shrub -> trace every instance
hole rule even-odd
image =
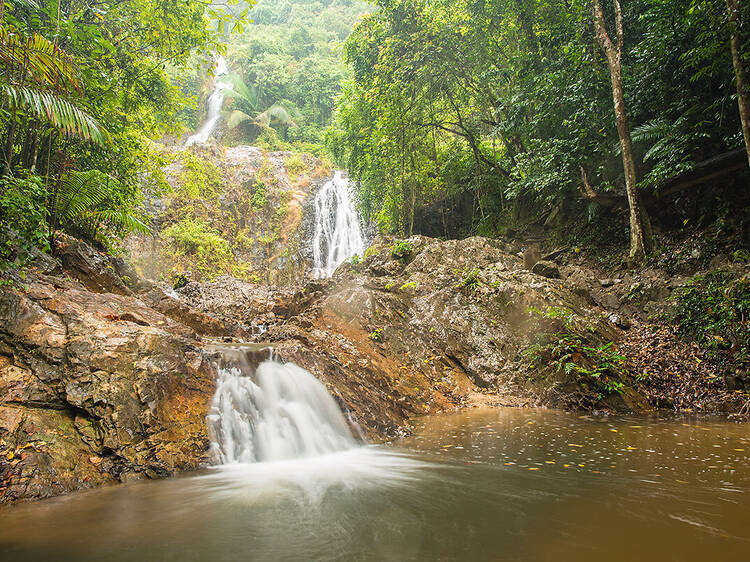
[[[31,251],[34,247],[44,250],[48,250],[48,229],[45,221],[46,215],[45,206],[46,190],[39,176],[31,176],[27,178],[16,178],[5,176],[0,179],[0,268],[4,263],[13,262],[17,265],[22,265],[28,258]],[[13,230],[16,236],[10,235]]]
[[[730,270],[719,269],[695,277],[684,287],[675,292],[673,299],[676,306],[671,319],[677,326],[677,332],[684,338],[693,340],[706,350],[711,361],[726,369],[746,373],[750,367],[750,281],[746,276],[740,277]]]
[[[232,256],[228,242],[217,233],[211,229],[207,223],[192,217],[187,217],[179,222],[171,225],[162,232],[162,236],[169,242],[178,255],[189,256],[195,259],[198,265],[198,269],[212,276],[212,269],[225,267],[230,263]]]
[[[412,244],[407,241],[399,241],[392,247],[391,252],[391,256],[402,261],[406,261],[412,254],[414,249]]]
[[[382,341],[383,330],[382,328],[378,328],[378,329],[373,330],[370,335],[371,339],[374,341],[379,342],[377,341]]]
[[[544,334],[540,337],[545,341],[532,345],[523,352],[524,357],[530,361],[530,369],[536,369],[541,366],[548,366],[559,372],[576,377],[578,382],[603,396],[621,392],[624,387],[623,379],[627,374],[624,364],[625,358],[616,351],[612,342],[596,345],[589,343],[584,337],[571,331],[563,331],[552,334]]]
[[[288,176],[294,181],[307,169],[307,165],[301,154],[294,153],[284,158],[284,163]]]

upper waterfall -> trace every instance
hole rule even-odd
[[[187,147],[197,144],[205,143],[213,132],[218,122],[225,96],[225,92],[230,86],[229,82],[224,78],[228,73],[228,66],[226,61],[223,56],[217,55],[214,65],[214,89],[207,101],[207,115],[205,120],[200,129],[186,140],[185,145]]]
[[[341,171],[336,171],[333,178],[324,184],[315,197],[315,227],[313,241],[313,276],[317,278],[330,277],[340,264],[353,256],[362,254],[365,248],[365,242],[360,223],[360,219],[353,202],[350,183]]]
[[[245,363],[235,366],[222,366],[219,370],[216,392],[212,400],[208,419],[211,436],[211,450],[217,464],[227,464],[276,461],[317,456],[353,448],[356,444],[343,413],[323,384],[307,371],[293,364],[267,360],[253,369]]]

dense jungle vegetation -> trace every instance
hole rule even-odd
[[[750,134],[750,106],[747,89],[750,6],[736,0],[531,1],[527,0],[382,0],[371,6],[358,0],[231,2],[225,5],[157,0],[119,2],[3,0],[0,58],[2,185],[0,204],[7,258],[18,259],[18,245],[50,249],[60,229],[110,247],[120,234],[149,228],[139,209],[142,192],[163,189],[162,158],[153,151],[152,140],[183,137],[198,126],[205,115],[205,100],[214,85],[210,70],[216,55],[225,54],[230,71],[219,136],[224,144],[253,143],[267,149],[290,149],[322,155],[327,151],[358,183],[361,212],[385,233],[451,235],[508,233],[520,224],[564,218],[569,225],[599,224],[597,236],[627,247],[629,208],[630,260],[640,261],[653,247],[650,209],[659,208],[662,195],[695,188],[696,182],[673,181],[714,160],[720,184],[705,214],[672,215],[673,224],[729,219],[741,233],[748,229],[747,200],[733,200],[725,190],[747,179],[737,162]]]
[[[379,9],[357,26],[345,45],[345,56],[355,75],[346,82],[328,138],[332,151],[359,183],[363,211],[386,230],[408,234],[415,231],[415,218],[428,209],[449,214],[459,211],[459,202],[469,196],[471,215],[462,223],[463,233],[501,234],[523,210],[536,219],[558,212],[563,205],[582,200],[572,221],[594,217],[623,193],[630,208],[631,258],[639,261],[653,246],[649,216],[641,201],[643,194],[657,198],[669,179],[693,169],[701,161],[749,146],[747,77],[750,5],[732,0],[540,1],[518,0],[380,0]],[[747,207],[725,199],[722,203],[725,216],[729,206],[747,222]],[[627,231],[606,233],[626,245]]]

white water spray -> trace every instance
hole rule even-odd
[[[214,89],[207,101],[207,114],[206,119],[198,131],[189,137],[185,143],[186,147],[205,143],[216,128],[225,96],[225,92],[230,86],[230,82],[225,78],[228,73],[228,67],[226,61],[223,56],[217,55],[214,65]]]
[[[330,277],[341,263],[355,255],[361,255],[366,247],[361,228],[359,216],[354,206],[349,180],[343,176],[343,172],[337,171],[334,175],[315,195],[315,228],[313,240],[313,276],[317,278]]]
[[[249,367],[223,367],[219,369],[217,389],[212,401],[208,419],[212,442],[211,450],[217,464],[229,464],[279,461],[324,455],[353,448],[357,444],[351,433],[343,413],[323,384],[307,371],[291,363],[283,364],[270,359],[259,364],[252,376],[248,376]]]

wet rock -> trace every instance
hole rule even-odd
[[[555,279],[560,279],[560,272],[558,266],[553,262],[544,260],[540,260],[535,263],[532,268],[531,271],[536,274],[546,278]]]
[[[323,380],[334,395],[352,413],[371,438],[396,435],[411,416],[474,403],[479,395],[489,402],[509,404],[536,403],[566,405],[560,394],[549,392],[549,386],[571,384],[563,381],[538,385],[524,378],[520,353],[531,344],[535,333],[542,329],[537,316],[529,310],[546,311],[552,309],[569,311],[575,321],[588,324],[605,338],[616,338],[614,329],[586,306],[586,301],[556,280],[541,277],[524,269],[523,261],[505,250],[504,244],[481,237],[443,241],[414,237],[414,250],[407,264],[392,265],[392,240],[376,240],[361,268],[342,271],[302,313],[270,328],[268,335],[280,357],[301,365]]]
[[[25,290],[7,290],[0,294],[0,502],[46,497],[82,488],[118,481],[123,473],[157,476],[197,467],[203,462],[208,440],[205,418],[207,404],[213,392],[213,370],[194,341],[195,331],[170,319],[132,296],[92,292],[74,283],[42,277],[29,279]]]
[[[131,295],[132,292],[118,275],[107,257],[101,254],[82,241],[69,238],[62,245],[59,251],[59,258],[65,271],[91,291],[99,293],[113,293],[121,295]]]

